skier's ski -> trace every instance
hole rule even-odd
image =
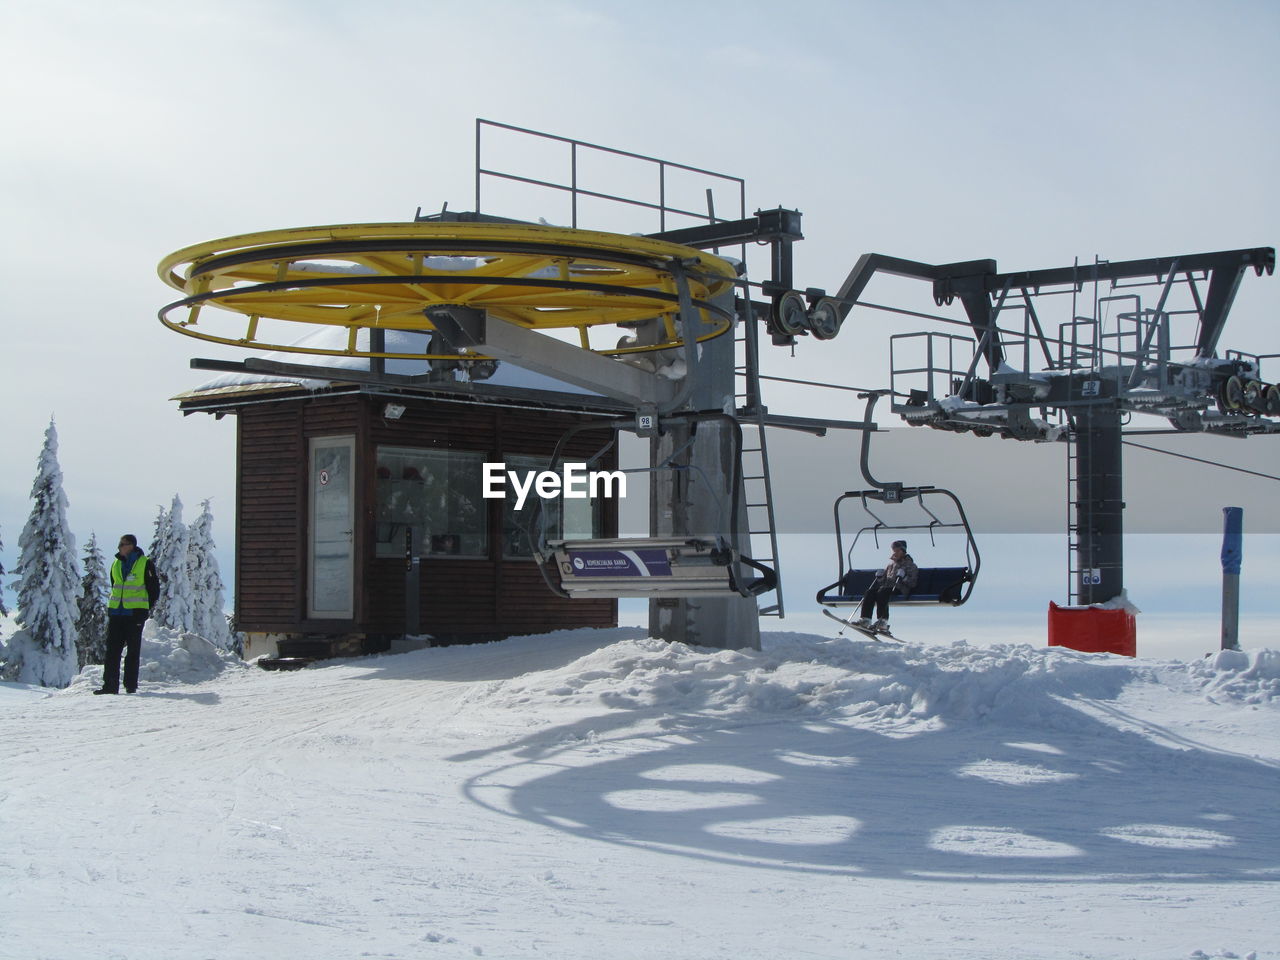
[[[852,629],[877,642],[882,642],[885,638],[899,642],[905,642],[891,633],[887,630],[877,630],[871,627],[863,627],[856,622],[857,618],[856,614],[849,618],[842,618],[825,608],[821,611],[827,616],[839,623],[844,627]]]

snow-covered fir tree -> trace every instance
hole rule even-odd
[[[193,598],[187,564],[189,532],[182,519],[182,502],[176,493],[168,511],[161,507],[155,524],[155,533],[148,556],[160,579],[159,598],[150,616],[159,625],[184,632],[193,631]]]
[[[103,663],[106,655],[106,605],[109,597],[110,585],[105,561],[97,542],[95,533],[90,535],[82,561],[81,594],[78,605],[79,614],[76,624],[79,665]]]
[[[171,522],[170,513],[164,506],[159,506],[153,526],[153,534],[149,548],[148,554],[154,561],[164,549],[164,545],[170,537],[169,531]]]
[[[213,518],[209,498],[201,502],[201,513],[189,528],[187,566],[193,601],[192,625],[194,631],[224,650],[232,650],[233,640],[223,609],[225,587],[221,578],[212,533]]]
[[[0,617],[7,616],[8,611],[4,603],[3,590],[3,580],[0,579]],[[0,560],[0,578],[4,576],[4,569],[3,562]],[[0,550],[3,550],[3,542],[0,538]]]
[[[33,508],[19,539],[19,549],[16,620],[21,628],[9,645],[5,677],[49,687],[67,687],[79,671],[76,647],[77,602],[81,593],[73,537],[66,520],[67,500],[57,456],[58,448],[56,428],[51,419],[39,457],[31,494]]]
[[[153,534],[147,553],[150,561],[158,576],[161,586],[161,591],[155,603],[152,607],[150,613],[152,619],[159,620],[165,600],[163,588],[168,575],[167,571],[162,572],[159,567],[159,558],[167,549],[168,542],[171,538],[171,512],[162,505],[158,509],[156,518],[153,525]]]
[[[0,629],[0,680],[6,676],[6,663],[8,654],[3,631]],[[4,603],[3,595],[4,585],[3,577],[4,573],[3,563],[0,562],[0,619],[7,617],[8,611]],[[3,550],[3,543],[0,539],[0,550]],[[4,626],[1,622],[0,626]]]

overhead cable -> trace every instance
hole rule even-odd
[[[1280,481],[1280,477],[1210,460],[1149,446],[1125,439],[1124,444],[1167,455],[1243,473],[1262,478]]]

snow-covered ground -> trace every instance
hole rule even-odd
[[[1185,662],[1087,655],[1026,645],[892,645],[792,633],[767,633],[763,652],[706,651],[654,641],[638,629],[573,632],[329,663],[293,673],[267,673],[162,631],[150,634],[139,695],[95,698],[93,667],[64,692],[0,685],[0,812],[0,956],[8,958],[575,958],[1173,958],[1280,957],[1280,724],[1280,652],[1259,650]]]

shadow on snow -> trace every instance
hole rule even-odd
[[[1275,765],[1193,743],[1133,717],[1099,698],[1085,699],[1049,685],[1010,713],[995,706],[983,720],[958,709],[950,720],[944,695],[936,728],[906,734],[854,717],[798,711],[792,716],[717,713],[710,699],[699,702],[694,682],[680,712],[666,714],[616,691],[599,697],[606,712],[522,738],[498,750],[468,752],[449,758],[460,763],[502,754],[515,760],[471,778],[464,789],[473,801],[495,811],[581,837],[707,860],[787,870],[865,877],[975,881],[1257,881],[1280,877],[1280,827],[1274,815],[1280,775]],[[636,723],[656,718],[657,730],[637,734]]]

